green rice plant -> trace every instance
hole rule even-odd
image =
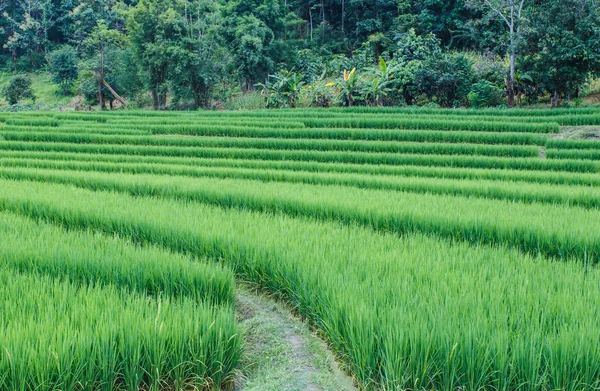
[[[549,139],[546,143],[546,147],[552,149],[600,149],[600,143],[596,140],[571,140]]]
[[[402,234],[408,232],[422,232],[456,240],[514,247],[528,253],[566,259],[578,258],[587,263],[600,262],[600,225],[600,211],[562,205],[552,205],[533,203],[520,203],[510,200],[499,200],[354,188],[345,186],[329,186],[210,178],[164,177],[149,175],[110,174],[29,169],[5,169],[0,172],[4,178],[62,183],[95,190],[121,191],[136,196],[155,196],[207,203],[223,207],[232,207],[263,212],[278,212],[290,215],[337,221],[350,224],[357,224],[383,231],[390,231]],[[10,199],[4,199],[5,204],[10,204]],[[585,226],[580,221],[588,221]]]
[[[101,123],[106,123],[109,118],[108,116],[96,115],[93,116],[84,114],[64,113],[57,113],[52,115],[52,118],[59,119],[57,120],[80,121],[87,122],[91,121]]]
[[[231,266],[239,277],[278,293],[319,328],[359,381],[389,389],[464,389],[531,390],[554,389],[591,391],[600,385],[599,310],[590,304],[600,300],[597,267],[573,262],[556,262],[538,257],[534,258],[502,247],[494,248],[449,242],[422,235],[379,234],[369,229],[324,222],[153,198],[138,198],[127,195],[40,183],[1,181],[0,192],[3,207],[72,228],[91,228],[127,236],[144,243],[155,243],[177,251],[217,258]]]
[[[245,148],[222,148],[139,146],[108,144],[81,144],[50,142],[28,142],[0,141],[0,151],[25,151],[68,152],[106,154],[125,154],[143,156],[181,157],[200,158],[256,159],[274,161],[302,161],[309,162],[384,165],[396,166],[403,165],[452,167],[469,168],[517,169],[526,170],[561,171],[588,173],[595,173],[600,172],[600,163],[592,161],[570,160],[559,160],[532,158],[511,158],[480,156],[455,156],[383,153],[332,151],[280,150]]]
[[[265,120],[259,119],[246,118],[240,119],[224,118],[220,120],[217,118],[187,118],[179,119],[171,117],[161,119],[154,118],[142,120],[126,118],[124,119],[111,119],[110,124],[135,128],[137,126],[175,125],[182,126],[190,126],[199,124],[204,125],[218,124],[234,126],[236,125],[243,126],[248,126],[286,128],[302,128],[305,126],[303,122],[299,120],[294,121],[280,120],[265,124]]]
[[[337,127],[360,128],[415,129],[456,130],[483,131],[531,132],[534,133],[557,133],[560,126],[556,123],[519,123],[478,121],[463,121],[435,120],[424,118],[409,118],[405,119],[399,118],[391,118],[371,119],[356,117],[354,118],[341,118],[307,119],[303,120],[304,124],[309,127]]]
[[[411,165],[407,160],[406,165],[392,166],[361,164],[327,163],[296,161],[272,161],[241,159],[213,158],[197,158],[125,155],[113,154],[109,155],[82,153],[30,151],[0,151],[0,165],[13,166],[38,167],[37,162],[48,161],[46,166],[44,162],[40,167],[65,167],[70,161],[75,168],[78,162],[89,162],[94,167],[106,167],[105,163],[125,163],[130,167],[136,164],[156,166],[147,172],[162,173],[177,172],[177,175],[192,175],[194,168],[226,168],[230,169],[241,168],[256,170],[282,170],[295,172],[299,171],[315,173],[343,173],[365,175],[457,179],[519,181],[517,182],[582,186],[600,186],[600,175],[595,174],[555,171],[495,169],[461,168]],[[145,172],[146,168],[139,168],[129,172]]]
[[[200,136],[246,137],[255,138],[316,139],[365,140],[394,141],[445,142],[461,142],[485,144],[544,145],[548,139],[546,135],[534,133],[496,132],[437,131],[433,130],[361,129],[341,128],[307,128],[289,129],[223,125],[213,123],[209,125],[194,125],[190,126],[162,125],[138,126],[139,131],[147,131],[156,134],[178,134]]]
[[[82,126],[81,124],[71,125],[62,123],[59,129],[61,133],[93,134],[136,135],[151,135],[151,132],[137,129],[121,128],[116,128],[104,126],[97,127],[91,126]],[[26,133],[31,132],[31,128],[27,126],[13,125],[7,125],[1,129],[2,131]],[[35,127],[35,132],[57,132],[57,128],[40,126],[41,127]]]
[[[33,127],[44,126],[57,127],[61,124],[59,121],[52,119],[47,119],[23,118],[19,118],[7,117],[5,121],[6,125],[12,125]]]
[[[516,182],[502,180],[426,178],[415,176],[381,176],[372,174],[330,173],[265,169],[260,170],[230,167],[206,167],[136,163],[118,163],[74,161],[3,159],[0,163],[0,167],[16,167],[61,170],[90,171],[113,173],[145,174],[179,176],[218,178],[245,179],[275,182],[327,185],[338,185],[369,189],[404,191],[416,193],[441,194],[517,201],[529,203],[534,202],[555,204],[556,203],[579,206],[586,208],[600,208],[600,192],[596,187]],[[597,181],[600,185],[600,176]]]
[[[546,149],[546,156],[551,159],[570,159],[585,160],[600,161],[600,149],[568,149],[564,150],[556,149]]]
[[[532,146],[517,146],[466,144],[393,142],[387,141],[355,141],[333,140],[287,140],[275,138],[263,138],[259,139],[243,138],[213,137],[192,138],[186,137],[136,136],[88,134],[44,132],[15,132],[1,131],[0,135],[7,141],[56,142],[63,142],[83,144],[111,144],[145,146],[163,146],[213,148],[247,148],[277,150],[341,151],[428,154],[453,155],[472,155],[518,157],[535,157],[540,155],[540,148]]]
[[[3,265],[23,273],[34,273],[47,275],[58,278],[65,278],[86,285],[100,283],[104,285],[108,284],[157,297],[163,295],[173,298],[187,297],[216,305],[233,305],[234,293],[233,277],[229,271],[215,265],[198,262],[192,262],[186,257],[155,248],[139,248],[115,238],[107,238],[92,232],[65,232],[59,228],[6,214],[0,214],[0,234],[2,238],[0,245],[0,255]]]
[[[119,289],[111,285],[94,284],[81,286],[66,279],[56,279],[35,274],[27,275],[13,272],[2,266],[0,270],[0,301],[2,308],[2,321],[0,325],[0,387],[6,391],[63,389],[116,390],[161,389],[172,386],[220,389],[220,385],[231,381],[231,372],[239,356],[240,345],[234,315],[230,309],[217,308],[186,298],[174,301],[166,297],[152,297]]]
[[[233,112],[198,112],[197,115],[210,115],[267,117],[276,116],[282,117],[289,116],[296,116],[301,117],[307,114],[320,117],[326,117],[337,114],[385,114],[389,115],[393,114],[408,115],[461,116],[467,118],[474,116],[513,117],[537,117],[542,118],[558,116],[569,116],[597,114],[599,110],[595,107],[548,109],[520,109],[522,108],[502,109],[494,108],[473,110],[469,109],[454,109],[398,107],[365,107],[355,106],[353,107],[319,109],[269,110],[260,110]],[[147,111],[145,115],[156,115]]]

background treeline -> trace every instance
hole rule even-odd
[[[449,107],[515,105],[535,103],[545,99],[555,107],[567,99],[578,100],[600,72],[600,2],[595,0],[187,0],[5,0],[0,3],[0,65],[5,71],[17,73],[3,89],[5,99],[11,104],[34,97],[30,81],[23,73],[35,71],[49,72],[63,95],[82,95],[88,103],[106,107],[120,105],[157,108],[240,107],[264,106],[275,107],[354,105],[424,105]]]

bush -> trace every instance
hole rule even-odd
[[[77,61],[77,56],[75,51],[72,47],[67,45],[52,52],[50,69],[54,82],[60,86],[62,94],[66,95],[70,93],[74,83],[78,76]]]
[[[472,85],[471,90],[468,95],[468,99],[472,107],[493,107],[501,104],[504,96],[503,90],[494,84],[486,80],[482,80]]]
[[[32,82],[30,78],[24,75],[19,75],[12,78],[8,86],[3,89],[3,95],[10,105],[14,105],[18,103],[23,99],[29,98],[35,101],[35,96],[33,92],[32,86]]]

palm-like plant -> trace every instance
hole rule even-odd
[[[348,106],[354,106],[356,99],[360,92],[359,78],[356,72],[356,68],[354,68],[350,71],[344,70],[342,79],[338,79],[338,81],[334,84],[338,86],[339,98],[342,102],[344,104]]]
[[[268,76],[274,80],[272,81],[268,80],[263,84],[259,82],[258,86],[262,87],[261,95],[265,96],[267,107],[290,108],[296,107],[297,102],[302,90],[304,84],[302,75],[295,72],[283,70],[277,74]]]
[[[381,57],[379,57],[379,64],[372,72],[373,77],[369,83],[367,83],[363,89],[363,93],[365,97],[367,104],[375,106],[375,105],[382,106],[392,90],[395,75],[402,65],[398,64],[391,66]]]

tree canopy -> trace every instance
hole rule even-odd
[[[497,91],[503,91],[504,103],[512,105],[550,95],[555,106],[563,99],[577,96],[587,82],[600,74],[600,2],[595,0],[225,0],[0,0],[0,68],[17,72],[48,69],[64,94],[78,90],[101,104],[118,93],[131,100],[140,100],[147,93],[156,109],[177,106],[207,107],[238,92],[259,90],[297,74],[305,90],[318,91],[317,87],[343,80],[343,72],[355,69],[357,94],[338,99],[341,104],[419,104],[425,102],[447,106],[468,105],[472,102],[498,102]],[[382,63],[395,71],[382,78]],[[319,102],[331,100],[312,96]],[[485,93],[490,97],[474,99]]]

